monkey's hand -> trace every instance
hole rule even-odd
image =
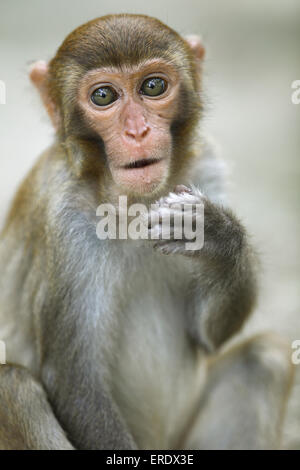
[[[151,210],[149,214],[148,220],[149,239],[154,242],[154,248],[164,254],[178,253],[188,256],[192,256],[199,252],[203,246],[204,224],[204,204],[205,198],[199,190],[195,189],[192,190],[182,185],[175,188],[167,197],[164,197],[151,206]]]
[[[237,253],[242,247],[245,236],[245,230],[229,210],[210,202],[197,188],[190,189],[181,185],[166,197],[162,198],[153,206],[148,219],[149,238],[154,241],[154,247],[163,254],[178,253],[188,256],[207,257],[222,261],[234,260]]]

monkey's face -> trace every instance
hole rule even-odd
[[[179,90],[179,77],[176,69],[162,60],[151,60],[136,66],[130,66],[119,68],[103,68],[89,71],[83,78],[79,87],[79,104],[89,125],[101,138],[104,143],[110,171],[116,184],[127,191],[146,194],[151,192],[162,185],[168,178],[172,153],[172,146],[171,125],[178,112]]]
[[[184,171],[202,109],[201,96],[201,67],[204,51],[201,40],[195,36],[181,38],[176,32],[156,19],[141,15],[126,15],[120,14],[98,18],[79,27],[67,37],[49,64],[38,62],[32,67],[30,77],[40,92],[44,103],[57,131],[59,141],[65,142],[65,148],[72,158],[68,158],[76,167],[74,174],[79,175],[93,174],[102,178],[105,174],[105,183],[108,188],[112,179],[123,194],[134,193],[138,195],[157,195],[161,190],[179,183],[175,177]]]

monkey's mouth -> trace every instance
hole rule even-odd
[[[145,168],[145,167],[159,163],[162,159],[156,159],[154,158],[150,159],[146,158],[141,160],[137,160],[133,162],[131,162],[123,167],[123,168],[128,170],[132,169]]]
[[[150,193],[167,178],[168,172],[168,166],[166,157],[154,157],[152,158],[148,157],[132,161],[117,168],[112,168],[113,177],[116,183],[134,192],[141,193]]]

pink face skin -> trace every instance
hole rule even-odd
[[[126,191],[142,194],[150,193],[165,182],[168,177],[172,152],[172,143],[170,127],[178,108],[179,82],[178,72],[170,65],[161,60],[154,60],[135,67],[111,68],[104,68],[90,71],[84,77],[79,88],[79,103],[89,124],[101,137],[104,142],[110,170],[115,183]],[[153,77],[162,78],[166,84],[166,89],[161,95],[154,97],[139,93],[144,80]],[[115,101],[106,106],[98,106],[90,99],[93,93],[97,88],[111,86],[119,97]]]

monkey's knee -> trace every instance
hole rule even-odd
[[[293,374],[294,370],[291,359],[291,350],[290,346],[284,339],[277,335],[273,334],[264,334],[254,337],[242,346],[241,355],[239,360],[240,380],[244,382],[245,399],[248,404],[250,413],[245,413],[245,417],[250,424],[247,434],[248,436],[248,441],[242,444],[246,447],[248,442],[250,448],[263,449],[271,449],[280,448],[286,408],[293,379]]]
[[[10,417],[15,413],[17,409],[24,405],[28,405],[32,401],[33,397],[37,398],[41,398],[44,393],[42,387],[33,377],[29,371],[22,367],[13,365],[2,365],[0,368],[0,414],[2,423],[5,416],[7,417],[7,420],[11,421]]]
[[[254,380],[256,385],[266,389],[270,388],[270,392],[276,390],[279,395],[287,395],[293,380],[293,367],[291,359],[291,352],[290,345],[281,337],[273,333],[259,335],[251,339],[242,345],[240,350],[241,354],[239,360],[243,362],[245,372],[250,380]]]
[[[208,381],[205,392],[200,404],[199,413],[188,437],[187,448],[214,449],[266,449],[279,448],[285,407],[292,380],[292,367],[289,346],[280,338],[275,335],[267,334],[255,337],[232,349],[212,363],[208,375]]]
[[[211,370],[211,385],[212,387],[220,381],[224,381],[224,387],[230,387],[230,383],[235,384],[237,380],[245,391],[245,394],[248,395],[258,403],[260,395],[264,401],[269,397],[269,405],[273,404],[278,407],[285,403],[291,387],[293,379],[293,369],[290,346],[281,336],[272,333],[258,335],[231,349],[222,357],[217,360],[215,365]]]
[[[56,419],[47,400],[46,394],[42,386],[25,368],[16,366],[4,365],[0,367],[0,449],[11,450],[42,449],[72,449],[73,447],[68,441],[62,429]]]
[[[11,365],[2,365],[0,368],[0,411],[2,414],[9,409],[12,413],[22,406],[29,406],[33,400],[38,403],[46,400],[46,396],[42,386],[33,376],[28,370],[21,366]]]
[[[24,420],[27,410],[30,406],[31,401],[37,393],[41,393],[37,384],[32,378],[29,372],[25,369],[21,367],[6,365],[1,365],[0,370],[0,449],[11,450],[22,450],[27,448],[26,441],[21,430],[24,425]],[[27,400],[27,396],[31,398]]]

